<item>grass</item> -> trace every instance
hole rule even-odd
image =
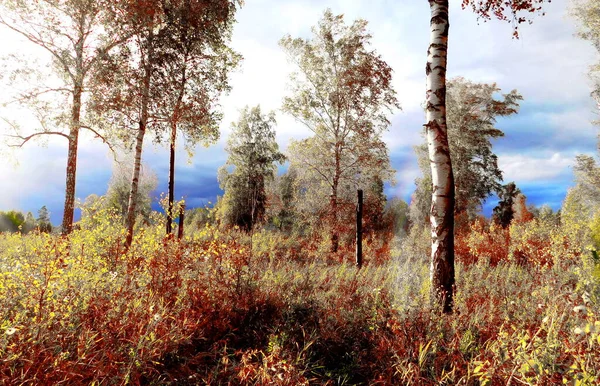
[[[490,263],[489,256],[458,256],[455,314],[441,317],[430,308],[427,252],[419,234],[395,246],[387,259],[371,259],[361,271],[348,263],[336,263],[299,239],[285,239],[286,249],[304,251],[293,258],[283,258],[274,246],[282,244],[281,235],[263,232],[254,237],[252,254],[246,236],[207,227],[179,242],[162,239],[160,226],[139,232],[127,254],[120,248],[123,229],[115,228],[111,219],[100,217],[75,232],[68,240],[43,234],[0,234],[0,378],[5,385],[43,384],[154,385],[229,384],[265,385],[444,384],[484,385],[509,384],[597,384],[600,380],[600,292],[594,264],[583,253],[554,264],[524,264],[508,258]],[[349,261],[351,255],[341,253],[336,260]],[[481,240],[481,229],[472,239]]]

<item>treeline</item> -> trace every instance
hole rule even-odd
[[[38,212],[38,216],[36,219],[31,212],[24,214],[22,212],[13,210],[5,212],[0,211],[0,233],[5,232],[19,232],[23,234],[26,234],[33,231],[48,233],[52,232],[53,228],[50,219],[49,212],[45,206],[42,206]]]
[[[9,119],[10,130],[15,129],[12,146],[21,146],[38,136],[55,135],[68,140],[64,213],[61,230],[65,236],[73,230],[79,132],[87,130],[113,148],[119,143],[134,151],[125,219],[127,249],[132,242],[136,222],[142,153],[148,135],[169,147],[169,186],[166,201],[166,234],[171,233],[174,214],[175,154],[177,139],[183,137],[190,152],[199,143],[208,145],[218,140],[220,119],[219,97],[230,89],[228,76],[242,58],[228,46],[241,0],[120,0],[116,1],[74,0],[51,2],[7,0],[0,3],[0,23],[52,55],[53,66],[30,68],[27,64],[6,78],[21,83],[12,89],[12,102],[31,109],[40,122],[38,131],[23,134]],[[290,77],[290,93],[283,99],[282,110],[312,131],[313,136],[290,144],[287,158],[294,175],[294,199],[282,204],[279,220],[282,224],[298,215],[325,232],[332,252],[337,252],[349,225],[356,189],[367,190],[371,222],[381,224],[384,184],[393,182],[394,175],[382,134],[391,125],[388,116],[400,107],[392,83],[392,69],[372,47],[365,19],[346,25],[342,16],[326,11],[308,39],[285,36],[279,43],[297,69]],[[453,279],[453,235],[455,214],[464,215],[468,221],[484,197],[499,189],[500,175],[494,171],[494,163],[481,165],[481,170],[470,168],[480,162],[477,153],[452,154],[447,122],[472,119],[468,114],[458,117],[446,116],[446,66],[448,31],[448,2],[431,2],[431,38],[426,67],[426,131],[431,181],[425,176],[419,191],[423,197],[414,201],[427,208],[427,193],[431,193],[432,265],[433,290],[446,311],[451,310]],[[254,127],[251,123],[250,141],[230,144],[230,162],[219,180],[226,191],[219,210],[222,222],[252,231],[255,223],[265,221],[268,183],[274,178],[273,163],[284,159],[274,148],[261,154],[254,139]],[[513,21],[515,37],[518,24],[529,19],[521,15],[539,12],[545,0],[532,0],[515,3],[463,1],[464,8],[470,6],[479,17]],[[477,102],[473,120],[485,126],[499,116],[512,114],[518,98],[516,93],[504,97],[505,111]],[[455,176],[470,188],[454,197],[455,185],[451,166],[455,163],[470,164]],[[243,145],[246,152],[254,166],[246,171],[234,156],[235,146]],[[238,127],[256,115],[253,111],[241,115]],[[498,132],[482,132],[483,145]],[[266,128],[273,123],[270,117],[256,122]],[[48,84],[38,81],[45,76],[54,80]],[[37,74],[49,68],[53,74]],[[478,154],[492,160],[491,154]]]
[[[342,16],[326,11],[309,39],[282,37],[280,45],[296,68],[290,79],[290,92],[282,101],[284,113],[289,114],[311,131],[313,135],[303,140],[292,140],[284,155],[276,141],[276,122],[274,113],[264,113],[259,106],[243,108],[227,142],[228,159],[217,175],[224,193],[212,211],[198,208],[187,211],[188,232],[209,221],[248,232],[260,226],[306,237],[317,235],[330,243],[330,252],[352,247],[357,188],[365,192],[364,230],[367,236],[385,244],[394,236],[403,236],[413,228],[418,232],[429,226],[432,190],[430,161],[425,143],[415,149],[423,177],[416,179],[416,189],[409,204],[396,198],[388,201],[383,188],[395,182],[395,171],[391,168],[388,148],[381,138],[390,125],[387,114],[400,108],[392,84],[392,70],[371,47],[371,38],[362,19],[347,25]],[[197,29],[203,14],[183,15],[190,5],[175,3],[171,8],[157,9],[156,23],[160,20],[161,35],[142,26],[129,31],[146,43],[123,41],[114,46],[137,50],[139,55],[146,55],[146,68],[132,68],[130,52],[99,57],[97,72],[90,76],[90,84],[103,92],[93,97],[85,112],[96,118],[113,143],[118,136],[135,150],[130,158],[116,164],[105,198],[92,195],[81,204],[84,216],[94,212],[87,208],[102,206],[113,210],[123,218],[130,236],[136,222],[144,224],[151,222],[151,193],[156,187],[156,176],[142,166],[141,152],[146,129],[152,129],[158,141],[168,138],[170,150],[169,190],[164,207],[167,215],[166,233],[172,232],[172,219],[177,216],[174,197],[174,152],[177,133],[181,132],[190,147],[199,142],[209,143],[217,138],[219,117],[215,97],[227,90],[226,75],[239,58],[225,49],[231,25],[214,25],[214,33],[222,36],[204,37],[193,35],[197,45],[209,42],[215,62],[203,70],[189,68],[205,48],[188,45],[189,22]],[[497,118],[517,114],[522,96],[515,90],[505,94],[496,84],[476,83],[460,77],[448,81],[446,100],[448,134],[456,196],[454,214],[458,231],[481,217],[482,205],[493,193],[502,199],[494,212],[494,220],[506,228],[514,216],[522,216],[528,211],[524,197],[514,183],[505,184],[491,142],[505,134],[495,126]],[[145,128],[136,125],[144,120],[128,120],[135,107],[151,109],[146,114],[157,114],[154,120],[149,118]],[[179,97],[173,101],[158,103],[159,95],[163,90]],[[141,83],[134,87],[124,77],[136,75]],[[210,101],[198,99],[204,91],[213,93]],[[286,172],[278,176],[277,166],[288,163]],[[133,93],[151,93],[141,101]],[[217,76],[212,71],[221,73],[219,82],[207,76]]]
[[[221,94],[229,90],[228,73],[237,66],[241,57],[228,46],[236,12],[241,5],[239,0],[114,1],[74,0],[55,2],[41,2],[10,0],[0,3],[0,23],[50,54],[53,65],[44,67],[24,58],[21,66],[6,77],[10,84],[7,103],[29,109],[39,122],[38,130],[27,133],[21,132],[15,120],[5,119],[11,132],[9,145],[19,147],[34,139],[44,136],[59,136],[68,141],[64,214],[61,229],[64,236],[72,231],[74,211],[76,204],[75,187],[77,168],[77,152],[81,131],[88,131],[108,145],[113,152],[122,147],[133,150],[133,165],[130,170],[125,220],[128,232],[125,244],[130,245],[136,219],[139,195],[143,145],[149,134],[158,143],[165,143],[170,148],[169,207],[173,206],[175,149],[178,137],[184,137],[190,153],[197,143],[208,145],[216,141],[221,117],[218,100]],[[171,229],[169,216],[167,232]]]

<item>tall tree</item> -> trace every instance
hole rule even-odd
[[[493,210],[493,219],[504,228],[508,227],[514,218],[515,212],[515,204],[517,198],[521,193],[514,182],[510,182],[502,187],[498,194],[500,200],[499,200],[498,204]]]
[[[241,3],[236,0],[193,0],[177,2],[165,0],[127,2],[127,19],[132,27],[133,37],[123,49],[105,60],[109,63],[102,77],[105,88],[96,98],[95,107],[111,122],[118,122],[124,129],[121,134],[135,149],[134,163],[126,222],[127,234],[125,243],[128,247],[132,242],[138,194],[143,145],[146,132],[150,130],[155,131],[157,142],[161,141],[164,128],[180,122],[187,124],[196,119],[200,120],[199,125],[213,121],[216,116],[207,116],[212,113],[206,109],[211,107],[214,100],[206,101],[208,87],[202,83],[204,79],[195,79],[194,74],[201,74],[203,67],[198,56],[194,57],[199,67],[197,72],[193,69],[183,74],[179,72],[181,63],[177,45],[173,48],[171,44],[180,40],[172,36],[181,36],[182,25],[189,22],[189,27],[194,26],[196,34],[184,34],[192,47],[206,45],[203,54],[210,54],[215,34],[223,33],[228,36],[235,9]],[[194,83],[206,88],[196,90],[200,95],[189,94],[189,85]],[[194,101],[190,104],[196,109],[190,115],[185,107],[188,96]],[[194,133],[195,138],[205,136],[203,129]],[[186,62],[185,68],[193,67],[194,63]],[[172,104],[174,95],[179,102]],[[182,13],[186,14],[185,18],[180,17]],[[202,58],[211,61],[208,56]],[[175,112],[167,110],[175,108]]]
[[[134,166],[132,172],[127,214],[125,221],[127,232],[125,243],[127,247],[131,245],[136,212],[144,137],[148,127],[152,128],[157,123],[150,120],[150,110],[157,97],[155,89],[151,87],[156,76],[157,57],[155,53],[156,35],[162,25],[162,15],[160,11],[160,1],[146,1],[148,2],[136,1],[126,3],[125,14],[131,29],[122,31],[126,35],[131,35],[131,39],[116,52],[103,58],[103,71],[98,74],[98,83],[103,86],[92,98],[92,105],[95,111],[111,124],[117,125],[120,130],[118,135],[127,142],[129,146],[134,146]]]
[[[48,101],[48,97],[54,101],[59,100],[60,109],[53,118],[45,116],[40,119],[40,129],[32,134],[17,133],[12,137],[18,141],[14,146],[22,146],[30,140],[39,136],[52,135],[67,138],[68,144],[65,198],[62,233],[67,235],[72,229],[75,201],[75,189],[77,162],[77,152],[80,128],[88,129],[106,142],[106,138],[88,124],[84,123],[82,102],[84,94],[91,90],[90,77],[96,69],[100,58],[124,41],[124,37],[116,32],[118,25],[112,2],[91,0],[65,0],[61,1],[45,0],[3,0],[0,6],[0,24],[16,32],[51,55],[53,62],[53,81],[59,83],[49,86],[45,85],[34,87],[17,96],[15,101],[20,103]],[[38,107],[38,113],[49,114],[42,108]]]
[[[46,206],[44,204],[38,211],[38,217],[36,220],[37,226],[40,232],[46,233],[50,233],[52,230],[52,225],[50,219],[50,214]]]
[[[595,0],[575,0],[573,3],[573,14],[581,23],[580,28],[581,26],[580,36],[584,39],[589,40],[600,52],[600,3]],[[600,63],[592,65],[590,74],[595,82],[595,89],[593,93],[600,109]]]
[[[291,77],[292,94],[284,99],[283,109],[312,131],[314,136],[303,141],[292,143],[290,151],[298,171],[306,172],[302,178],[314,179],[318,184],[327,187],[329,197],[320,195],[319,200],[328,200],[331,234],[331,251],[337,251],[339,237],[336,227],[338,220],[340,188],[345,184],[356,185],[359,175],[377,175],[384,180],[390,179],[389,157],[385,143],[381,139],[382,132],[389,127],[388,113],[399,107],[391,82],[392,70],[376,51],[370,48],[371,35],[366,31],[367,21],[357,20],[349,26],[344,23],[343,15],[334,15],[327,9],[318,25],[312,28],[313,39],[292,38],[288,35],[281,39],[280,44],[298,70]]]
[[[163,120],[169,131],[170,165],[169,170],[168,201],[166,231],[168,235],[172,230],[175,178],[175,155],[177,134],[179,130],[183,134],[188,152],[192,152],[194,145],[200,142],[207,146],[219,139],[219,124],[223,115],[217,110],[219,96],[230,89],[228,82],[228,72],[237,66],[241,58],[227,46],[230,41],[237,1],[212,2],[204,0],[179,0],[167,2],[164,8],[166,25],[159,39],[160,44],[157,48],[163,58],[164,65],[160,68],[159,87],[162,91],[161,98],[156,116]]]
[[[454,179],[447,134],[446,111],[446,80],[449,20],[448,0],[428,0],[431,15],[430,26],[430,44],[428,50],[426,69],[426,121],[425,126],[432,177],[432,200],[430,217],[432,241],[430,277],[432,285],[432,299],[444,314],[452,312],[453,296],[455,279],[454,268],[454,224],[453,217],[455,201]],[[518,38],[518,25],[528,20],[521,15],[541,11],[542,4],[551,0],[463,0],[462,7],[471,7],[476,14],[485,19],[493,17],[514,23],[514,36]]]
[[[247,107],[243,109],[238,122],[233,124],[233,130],[229,138],[226,150],[229,154],[226,165],[219,172],[219,179],[221,186],[225,193],[220,204],[220,217],[223,224],[230,226],[236,225],[245,230],[252,230],[254,225],[263,221],[267,204],[266,183],[274,178],[276,170],[276,163],[283,163],[285,157],[279,150],[275,137],[275,121],[274,114],[262,115],[259,105],[251,109]],[[231,172],[227,170],[228,166],[234,168]]]
[[[467,222],[475,218],[480,210],[484,200],[501,189],[502,173],[498,166],[497,158],[492,149],[492,140],[504,136],[503,132],[495,126],[497,117],[507,116],[517,113],[521,96],[514,90],[507,94],[500,94],[501,98],[496,97],[501,91],[495,84],[475,83],[459,77],[448,81],[446,101],[448,140],[455,181],[455,221],[460,218]],[[417,181],[418,185],[412,205],[413,223],[424,225],[426,210],[431,207],[431,171],[427,151],[427,144],[415,148],[423,177]]]

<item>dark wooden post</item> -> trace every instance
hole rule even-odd
[[[184,226],[185,208],[185,204],[182,204],[180,207],[179,220],[178,235],[178,239],[181,240],[183,236],[184,232]]]
[[[363,261],[362,250],[362,226],[363,204],[363,190],[358,189],[357,192],[356,222],[356,266],[360,269],[362,266]]]

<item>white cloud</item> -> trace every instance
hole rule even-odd
[[[286,84],[293,69],[276,43],[285,34],[309,37],[311,26],[315,25],[325,8],[331,7],[334,13],[345,13],[347,23],[360,16],[369,21],[369,29],[373,36],[373,46],[394,70],[394,86],[403,109],[390,118],[393,124],[385,138],[393,154],[423,141],[420,135],[424,118],[421,106],[425,93],[425,64],[429,35],[429,9],[425,1],[405,0],[373,0],[369,2],[357,0],[293,0],[289,1],[249,0],[238,14],[232,44],[245,58],[239,71],[232,75],[232,93],[222,99],[224,118],[219,146],[207,152],[200,149],[192,161],[197,164],[205,163],[206,157],[217,158],[215,149],[222,149],[230,130],[230,123],[236,120],[243,106],[260,104],[265,111],[278,109],[286,92]],[[549,103],[573,106],[559,113],[549,114],[548,121],[552,128],[547,134],[556,137],[558,143],[569,134],[570,129],[584,129],[590,141],[581,145],[586,151],[595,140],[595,128],[585,123],[595,116],[590,111],[588,68],[598,58],[592,46],[574,37],[575,23],[566,17],[567,0],[547,4],[547,16],[535,18],[533,25],[522,25],[520,41],[511,38],[511,25],[499,22],[479,23],[471,12],[461,10],[459,1],[452,2],[448,72],[449,77],[461,75],[476,81],[495,82],[506,92],[516,87],[532,105]],[[66,144],[50,142],[47,150],[31,144],[18,153],[21,167],[14,169],[5,164],[0,165],[0,179],[4,188],[0,192],[0,202],[17,207],[26,191],[42,191],[63,196]],[[550,182],[568,171],[574,155],[556,152],[547,156],[506,155],[500,157],[500,165],[505,172],[505,180]],[[80,161],[79,176],[90,175],[112,165],[101,143],[85,140],[80,145]],[[283,150],[291,138],[305,138],[311,132],[289,117],[278,112],[277,140]],[[410,165],[394,165],[398,170],[398,190],[403,196],[412,186],[418,171],[414,162]],[[34,50],[26,43],[0,28],[1,56],[11,51]],[[165,152],[158,150],[146,158],[151,162],[163,165]],[[187,157],[178,156],[178,165],[187,163]],[[99,194],[105,191],[106,186],[97,186]]]
[[[499,155],[498,161],[500,169],[504,171],[504,181],[514,181],[518,183],[537,182],[542,183],[544,182],[551,183],[553,179],[563,176],[570,172],[570,167],[574,161],[574,155],[567,155],[559,153],[555,153],[544,156],[510,155]]]
[[[546,114],[546,118],[552,126],[556,128],[558,136],[569,136],[573,134],[573,130],[579,131],[578,135],[586,134],[591,137],[597,133],[597,126],[592,125],[592,121],[599,118],[594,110],[594,104],[591,99],[590,99],[588,104],[582,104],[566,111],[551,113]]]

